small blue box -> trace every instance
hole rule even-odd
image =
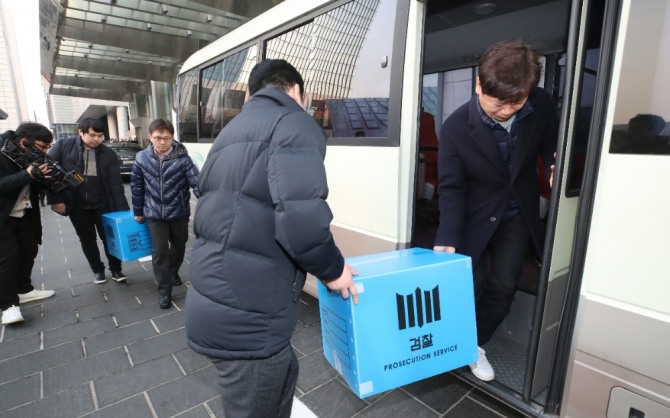
[[[324,353],[328,361],[341,375],[357,396],[363,398],[461,367],[476,361],[478,356],[476,331],[471,258],[462,255],[445,253],[419,248],[395,251],[351,258],[345,260],[359,273],[354,278],[359,294],[359,305],[354,305],[350,298],[344,300],[338,292],[329,291],[319,280],[318,289]]]
[[[152,251],[151,237],[146,223],[139,223],[135,220],[132,211],[120,211],[103,214],[102,219],[109,253],[123,261],[129,261],[150,255]]]

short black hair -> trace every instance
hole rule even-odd
[[[294,67],[285,60],[281,59],[267,59],[258,63],[252,69],[249,78],[249,94],[252,95],[266,87],[273,87],[285,92],[296,84],[299,85],[301,98],[304,94],[304,82],[302,77],[295,67]]]
[[[171,135],[174,135],[175,130],[173,124],[168,120],[161,118],[153,120],[150,124],[148,129],[150,134],[158,130],[165,130],[169,131]]]
[[[539,83],[541,72],[541,67],[537,50],[529,44],[525,44],[519,39],[498,42],[491,45],[482,55],[479,61],[479,71],[478,76],[482,93],[495,98],[504,103],[513,103],[518,102],[532,93]]]
[[[93,129],[94,132],[99,133],[104,133],[104,124],[101,119],[92,118],[88,117],[82,120],[78,125],[78,129],[85,133],[89,133],[89,128]]]
[[[17,139],[26,138],[32,141],[40,140],[41,142],[50,143],[53,141],[53,135],[51,131],[45,126],[41,124],[32,122],[24,122],[19,125],[15,131],[15,136]]]

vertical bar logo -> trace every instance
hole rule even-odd
[[[439,285],[426,292],[417,287],[414,292],[407,295],[401,295],[396,293],[396,300],[398,320],[398,329],[401,330],[417,326],[421,327],[425,324],[441,320],[439,293]]]

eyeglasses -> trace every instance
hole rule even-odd
[[[36,142],[34,142],[34,145],[38,147],[38,149],[42,151],[43,152],[45,152],[51,148],[51,145],[46,145]]]
[[[168,142],[172,141],[173,138],[171,137],[165,137],[155,136],[151,138],[151,139],[157,142]]]

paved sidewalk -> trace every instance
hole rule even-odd
[[[27,322],[0,327],[0,414],[4,417],[125,417],[223,417],[215,370],[208,360],[190,350],[186,344],[183,313],[185,293],[190,282],[188,273],[191,248],[194,238],[190,235],[185,261],[180,274],[186,285],[173,288],[174,306],[168,310],[160,310],[150,261],[124,263],[123,271],[129,278],[128,283],[117,283],[108,278],[107,284],[96,285],[69,219],[56,214],[47,207],[43,210],[44,240],[33,271],[33,285],[39,289],[54,289],[57,295],[49,299],[28,303],[20,307]],[[363,400],[357,398],[346,386],[323,356],[317,300],[303,292],[301,317],[292,341],[300,362],[300,372],[293,417],[317,416],[322,417],[518,417],[522,415],[496,403],[449,374],[442,375]]]

